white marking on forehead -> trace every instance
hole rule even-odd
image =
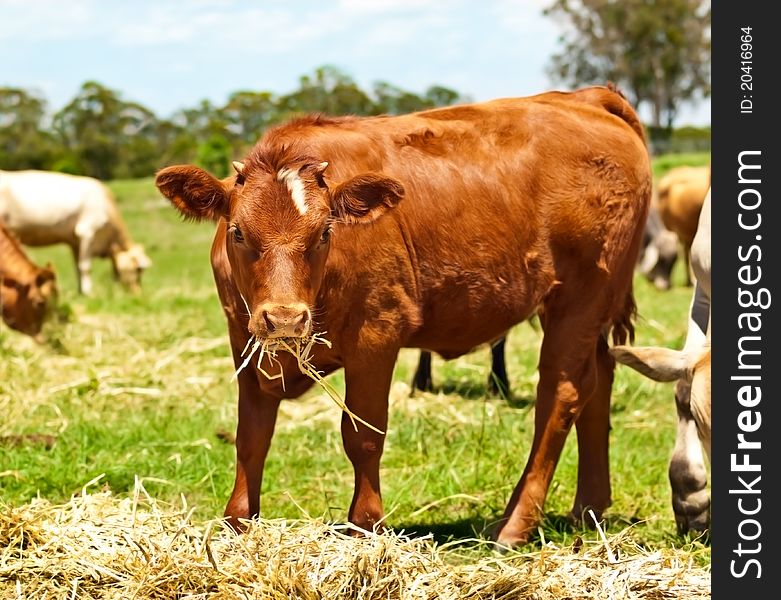
[[[293,201],[300,214],[303,215],[307,212],[308,206],[306,200],[304,183],[300,178],[297,170],[293,170],[286,168],[281,168],[277,175],[278,181],[284,181],[291,195]]]

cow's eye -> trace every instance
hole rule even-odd
[[[331,231],[330,227],[327,227],[323,232],[321,235],[320,242],[321,245],[326,244],[330,239]]]
[[[234,225],[231,228],[233,238],[234,242],[240,244],[244,243],[244,237],[241,231],[238,226]]]

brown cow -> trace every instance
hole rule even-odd
[[[615,344],[633,335],[632,279],[651,193],[651,171],[642,128],[632,108],[621,95],[607,88],[595,87],[572,93],[551,92],[535,96],[444,108],[399,116],[304,118],[268,130],[230,179],[219,180],[195,166],[171,166],[158,172],[156,186],[186,217],[218,221],[210,257],[237,368],[249,338],[297,338],[315,331],[325,332],[333,347],[315,346],[313,362],[323,374],[344,366],[348,409],[383,432],[388,424],[388,395],[397,354],[402,347],[425,348],[452,359],[496,338],[537,311],[544,331],[540,358],[534,438],[525,468],[494,534],[500,545],[524,543],[538,523],[557,462],[573,422],[577,427],[579,455],[578,484],[572,514],[579,519],[589,507],[599,515],[611,502],[608,453],[609,410],[614,361],[608,352],[607,335],[611,327]],[[233,525],[258,514],[262,473],[281,398],[297,397],[313,384],[299,372],[294,357],[280,356],[286,384],[248,368],[240,371],[236,480],[225,514]],[[343,444],[354,469],[354,493],[348,516],[351,523],[368,530],[383,520],[379,467],[385,436],[342,415]],[[279,372],[265,357],[262,367],[272,376]]]
[[[685,270],[686,284],[692,285],[690,263],[691,247],[697,230],[699,217],[706,194],[710,186],[710,166],[689,167],[685,166],[672,168],[660,179],[657,186],[656,203],[661,219],[665,227],[677,235],[682,247]]]
[[[35,265],[27,256],[19,243],[0,221],[0,309],[3,321],[11,328],[31,336],[38,341],[42,341],[41,331],[50,304],[56,299],[57,291],[55,275],[50,265],[42,268]]]

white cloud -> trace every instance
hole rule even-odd
[[[439,12],[451,10],[457,5],[463,4],[463,0],[448,1],[446,0],[340,0],[337,5],[339,12],[344,15],[351,14],[381,14],[407,12],[414,12],[419,13],[434,10]]]
[[[66,6],[58,0],[0,0],[0,42],[17,40],[24,41],[59,40],[77,37],[84,34],[89,28],[95,17],[95,0],[69,0]]]

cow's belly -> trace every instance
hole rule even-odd
[[[42,246],[60,243],[71,243],[75,240],[74,229],[79,215],[77,211],[68,209],[64,210],[44,203],[30,202],[19,202],[15,197],[7,197],[0,204],[0,217],[6,225],[19,239],[24,244],[30,246]]]
[[[9,227],[23,244],[30,246],[45,246],[62,243],[73,245],[77,243],[74,231],[74,219],[69,219],[64,221],[55,222],[45,225],[37,224],[21,223],[10,221]]]
[[[468,286],[457,280],[453,285],[445,285],[428,296],[426,305],[422,310],[423,322],[404,345],[431,350],[448,359],[465,354],[482,344],[495,341],[513,326],[531,317],[536,311],[549,287],[547,277],[536,279],[519,276],[509,279],[488,274],[475,273]]]

